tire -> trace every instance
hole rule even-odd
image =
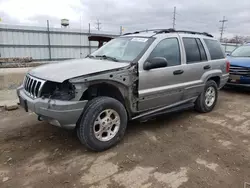
[[[80,127],[81,120],[85,111],[86,111],[86,108],[87,110],[89,106],[92,102],[91,101],[93,100],[89,101],[85,106],[84,109],[81,114],[79,119],[78,120],[76,124],[75,132],[77,136],[77,137],[80,141],[80,131],[78,131],[79,129],[79,125]]]
[[[214,107],[216,104],[218,97],[218,88],[216,82],[212,80],[208,80],[206,83],[204,90],[197,99],[195,103],[195,108],[198,112],[205,113],[212,111]],[[210,88],[213,88],[210,90],[214,90],[214,101],[211,100],[211,103],[207,103],[206,98],[207,100],[206,93],[206,92],[211,93],[208,91]]]
[[[96,97],[87,103],[86,107],[83,112],[80,123],[77,128],[77,135],[82,144],[86,145],[86,147],[94,151],[103,151],[108,149],[117,144],[123,137],[125,133],[127,125],[127,113],[125,108],[122,103],[117,100],[113,98],[107,97]]]

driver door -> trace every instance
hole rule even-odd
[[[166,58],[168,64],[167,67],[150,69],[151,70],[144,70],[142,65],[140,68],[139,75],[139,104],[138,106],[140,111],[145,110],[156,108],[173,104],[178,102],[182,100],[184,89],[183,84],[185,81],[185,74],[183,65],[181,63],[181,58],[180,41],[176,36],[172,38],[166,38],[160,41],[152,51],[148,58],[149,62],[153,57],[162,57]]]

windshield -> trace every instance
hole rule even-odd
[[[96,58],[94,57],[99,57],[112,58],[117,60],[118,61],[132,61],[138,57],[138,56],[147,45],[148,43],[148,38],[128,37],[120,37],[122,38],[117,38],[112,40],[91,54],[89,57]]]
[[[241,46],[237,48],[232,52],[231,56],[236,57],[250,57],[250,46]]]

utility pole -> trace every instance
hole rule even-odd
[[[235,36],[235,41],[238,46],[239,39],[238,35]]]
[[[175,28],[176,22],[175,24],[176,18],[176,7],[174,7],[173,18],[173,29],[175,29]]]
[[[122,35],[122,26],[120,26],[120,35]]]
[[[223,16],[223,19],[218,22],[222,22],[222,27],[221,25],[220,32],[221,32],[220,35],[220,40],[222,43],[222,39],[225,28],[224,25],[225,27],[225,22],[229,21],[225,19],[225,16]]]
[[[102,28],[100,26],[101,24],[99,21],[99,19],[97,19],[96,26],[97,24],[96,28],[98,31]]]

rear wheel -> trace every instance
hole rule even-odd
[[[90,149],[96,151],[102,151],[107,149],[113,146],[119,142],[124,135],[126,129],[127,123],[127,114],[125,109],[123,105],[118,100],[108,97],[97,97],[92,100],[87,104],[87,108],[85,109],[83,114],[79,125],[77,128],[77,134],[80,141],[84,144]]]
[[[195,109],[200,112],[204,113],[212,111],[214,107],[216,104],[218,96],[218,90],[216,82],[212,80],[208,80],[206,84],[204,90],[200,95],[196,101],[195,104]]]

